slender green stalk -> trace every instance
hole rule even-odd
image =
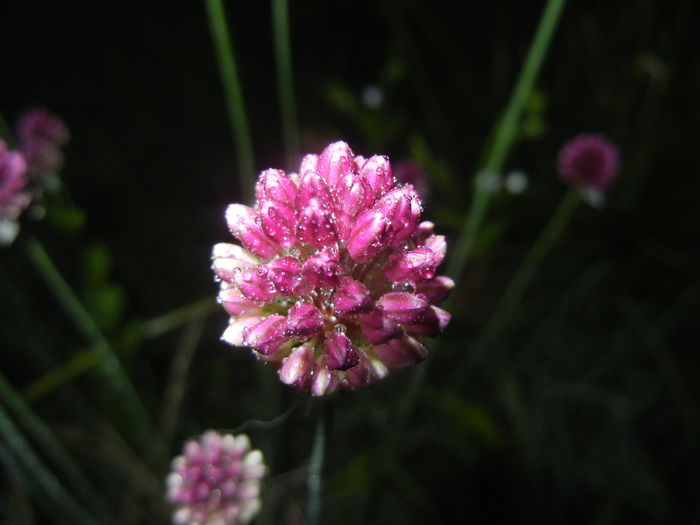
[[[99,361],[96,351],[86,350],[75,355],[67,361],[59,365],[45,374],[39,377],[27,385],[22,390],[22,394],[31,402],[45,396],[54,390],[67,383],[83,373],[95,367]]]
[[[548,0],[542,15],[534,38],[528,52],[523,68],[515,85],[509,102],[493,133],[494,140],[478,173],[495,173],[500,172],[515,139],[523,109],[531,92],[549,46],[566,0]],[[460,235],[452,251],[447,268],[448,274],[458,279],[471,253],[474,241],[487,210],[491,194],[479,181],[478,175],[474,180],[474,189],[469,213],[465,219]]]
[[[293,166],[298,160],[299,143],[294,91],[289,17],[288,0],[271,0],[278,84],[278,88],[282,113],[282,123],[284,134],[288,166]]]
[[[538,268],[562,233],[572,214],[580,202],[579,191],[571,187],[566,193],[550,219],[536,240],[530,248],[493,312],[482,333],[455,368],[447,385],[448,390],[457,388],[462,382],[469,361],[479,359],[487,346],[501,331],[511,318],[514,312],[521,306],[522,300],[529,287]]]
[[[30,237],[26,242],[26,251],[29,258],[66,313],[71,319],[78,330],[90,345],[98,360],[98,368],[110,384],[114,394],[124,408],[135,428],[139,429],[143,435],[148,437],[145,441],[154,445],[160,444],[160,440],[150,416],[138,396],[116,355],[93,319],[78,299],[64,279],[39,241],[35,238]]]
[[[307,480],[308,501],[307,514],[307,521],[308,525],[319,525],[320,516],[322,505],[322,473],[325,451],[325,412],[323,409],[318,414],[314,433],[314,437],[309,464],[309,468]]]
[[[0,138],[6,142],[8,146],[12,147],[14,142],[13,139],[13,135],[7,121],[4,116],[5,115],[0,111]]]
[[[27,474],[52,501],[56,503],[56,507],[65,512],[71,523],[84,524],[93,524],[97,523],[87,512],[66,490],[59,481],[47,468],[34,452],[31,447],[9,418],[4,409],[0,406],[0,435],[4,444],[16,458]]]
[[[196,321],[219,309],[216,303],[210,296],[185,306],[169,312],[147,321],[144,323],[143,330],[144,336],[148,338],[154,338],[176,329],[185,324]]]
[[[213,39],[223,85],[229,116],[233,129],[238,157],[239,173],[242,194],[246,200],[251,200],[254,183],[254,160],[252,142],[243,97],[227,23],[223,0],[207,0],[206,4],[211,34]]]
[[[0,372],[0,400],[11,410],[47,456],[52,460],[55,466],[61,470],[67,481],[80,496],[82,501],[86,501],[98,514],[107,516],[106,507],[101,497],[94,489],[88,480],[67,451],[49,428],[18,393],[14,389]]]
[[[184,329],[183,334],[179,342],[171,363],[170,370],[161,410],[161,429],[166,441],[170,442],[174,436],[182,402],[186,391],[188,375],[192,359],[199,343],[203,327],[203,319],[194,322]]]

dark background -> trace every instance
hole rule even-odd
[[[523,169],[531,184],[522,196],[496,196],[477,250],[458,282],[452,326],[434,346],[426,382],[399,443],[391,442],[396,412],[415,372],[410,370],[367,390],[333,396],[327,450],[324,522],[331,523],[555,523],[699,523],[697,311],[700,304],[697,140],[700,135],[700,63],[695,30],[700,19],[696,2],[638,2],[572,1],[566,7],[505,170]],[[23,254],[23,236],[36,235],[97,319],[152,413],[160,417],[172,359],[192,323],[152,339],[142,334],[147,320],[217,293],[208,264],[212,244],[230,240],[222,215],[226,204],[239,201],[236,155],[203,2],[98,4],[7,2],[0,7],[0,110],[11,123],[23,109],[39,104],[62,116],[72,132],[62,182],[85,219],[69,226],[48,208],[46,221],[25,223],[18,242],[2,251],[1,369],[18,391],[86,347]],[[470,5],[463,15],[451,1],[429,2],[294,2],[290,5],[292,52],[302,151],[318,152],[330,141],[345,139],[357,154],[387,153],[394,160],[414,155],[424,145],[423,164],[447,174],[447,181],[436,181],[424,213],[454,240],[470,200],[472,182],[493,126],[508,100],[544,3],[494,1]],[[274,375],[248,354],[218,341],[226,316],[216,309],[204,322],[192,360],[182,412],[166,447],[145,460],[130,422],[121,420],[97,373],[88,370],[31,403],[62,440],[112,506],[110,520],[121,523],[166,523],[157,484],[184,440],[209,428],[234,429],[250,418],[268,419],[297,407],[279,426],[247,430],[272,465],[261,523],[303,523],[304,477],[315,407],[304,396],[275,385]],[[604,132],[621,147],[622,170],[601,210],[582,205],[538,273],[520,311],[469,369],[458,392],[443,392],[441,386],[477,336],[518,265],[566,190],[555,174],[556,152],[567,139],[582,131]],[[226,7],[255,149],[256,170],[285,165],[268,2],[229,2]],[[29,522],[62,521],[25,474],[5,468],[4,500]],[[369,84],[381,86],[385,100],[377,110],[362,105],[361,92]],[[125,456],[143,459],[152,478],[139,484],[139,468],[124,468]],[[115,453],[110,424],[124,437],[125,453]]]

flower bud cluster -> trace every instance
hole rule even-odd
[[[260,482],[266,471],[261,452],[257,450],[252,450],[248,437],[243,434],[236,436],[229,434],[223,435],[210,430],[195,440],[188,441],[183,448],[183,452],[172,461],[172,470],[166,480],[166,499],[175,506],[172,523],[179,524],[237,525],[248,523],[260,510]]]
[[[344,141],[330,144],[320,155],[306,154],[297,174],[271,168],[261,173],[256,186],[256,208],[234,203],[226,211],[227,226],[242,245],[222,243],[213,247],[213,270],[222,283],[218,299],[231,317],[222,338],[231,345],[251,347],[260,358],[277,366],[282,382],[319,396],[340,389],[352,389],[365,386],[385,377],[392,369],[413,365],[428,355],[422,339],[440,334],[450,320],[450,315],[435,305],[445,298],[454,284],[450,278],[435,274],[446,253],[445,237],[434,233],[432,222],[421,222],[422,201],[412,185],[397,185],[388,157],[376,155],[367,159],[355,155]]]

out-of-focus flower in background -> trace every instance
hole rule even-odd
[[[433,223],[419,221],[422,210],[421,199],[412,184],[398,185],[387,157],[376,155],[368,159],[354,154],[345,142],[332,143],[319,155],[305,155],[297,175],[270,168],[260,174],[256,187],[257,209],[232,203],[225,213],[229,228],[243,246],[221,243],[213,249],[213,270],[221,282],[219,300],[231,317],[222,338],[232,345],[252,347],[258,357],[278,368],[281,381],[318,396],[340,389],[356,389],[385,377],[391,369],[415,364],[428,354],[422,338],[435,336],[444,329],[451,316],[435,305],[445,298],[454,284],[450,278],[435,274],[446,253],[445,236],[433,234]]]
[[[393,172],[398,184],[411,184],[424,202],[428,200],[431,190],[429,177],[423,168],[412,159],[405,159],[396,163],[393,167]]]
[[[8,150],[6,143],[0,139],[0,245],[7,245],[12,243],[19,231],[18,219],[23,210],[29,205],[32,199],[32,194],[27,188],[27,180],[26,176],[27,166],[24,156],[20,152]]]
[[[70,134],[66,125],[60,117],[42,108],[33,108],[26,111],[18,118],[16,130],[19,146],[27,161],[28,171],[31,176],[39,177],[51,174],[57,174],[62,168],[64,159],[62,149],[68,142],[70,138]]]
[[[617,147],[604,136],[599,134],[580,134],[570,140],[563,146],[558,155],[558,172],[564,181],[583,190],[592,191],[601,193],[606,190],[618,173],[619,165],[619,153]]]
[[[188,441],[183,448],[183,452],[172,461],[172,470],[166,480],[167,491],[166,498],[174,506],[173,523],[197,525],[234,525],[247,523],[257,514],[261,506],[260,495],[260,482],[266,471],[261,451],[252,449],[247,435],[220,434],[214,431],[208,431],[197,439]]]

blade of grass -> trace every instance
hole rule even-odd
[[[182,402],[186,390],[187,380],[191,362],[200,340],[203,328],[203,319],[192,323],[184,329],[172,360],[162,404],[160,424],[166,442],[171,442],[174,436]]]
[[[566,193],[554,213],[530,248],[491,315],[486,325],[477,339],[473,344],[469,352],[465,353],[454,368],[446,387],[448,391],[456,389],[462,384],[470,363],[482,358],[484,351],[493,340],[502,330],[520,305],[525,294],[531,283],[538,268],[560,236],[571,216],[580,202],[580,196],[577,189],[571,188]]]
[[[524,64],[504,113],[497,123],[493,134],[494,138],[488,151],[483,166],[479,169],[479,173],[497,173],[501,171],[507,156],[514,142],[520,119],[527,100],[530,95],[556,28],[566,0],[549,0],[545,7]],[[491,195],[488,189],[478,182],[478,177],[474,177],[474,189],[469,212],[465,219],[459,236],[452,250],[446,273],[458,280],[470,255],[473,244],[487,210]]]
[[[98,368],[111,386],[112,393],[125,411],[133,425],[141,432],[144,446],[153,446],[155,450],[164,450],[160,446],[162,442],[157,432],[156,427],[114,352],[91,316],[75,295],[58,270],[37,238],[30,237],[26,242],[26,252],[30,260],[78,330],[90,345],[98,360]]]
[[[28,384],[22,389],[22,393],[30,402],[34,402],[40,398],[45,396],[62,385],[69,382],[81,374],[95,367],[100,360],[96,351],[88,350],[77,354],[64,363],[60,365]]]
[[[12,147],[14,145],[13,136],[11,129],[9,125],[2,112],[0,112],[0,137],[7,143],[8,147]]]
[[[79,467],[51,430],[9,383],[5,377],[0,372],[0,399],[15,415],[42,450],[51,460],[56,468],[60,470],[73,490],[81,496],[81,500],[89,502],[92,509],[99,515],[109,515],[105,504],[101,497],[94,489]]]
[[[98,524],[87,512],[66,490],[55,476],[50,472],[39,458],[33,451],[31,447],[8,417],[4,409],[0,406],[0,434],[6,447],[11,451],[27,474],[50,499],[56,503],[56,507],[65,513],[71,523],[82,524]]]
[[[195,302],[144,322],[143,329],[144,336],[147,338],[155,338],[188,323],[192,322],[205,317],[209,314],[220,309],[212,297],[208,297]]]
[[[321,407],[317,417],[312,448],[309,463],[309,468],[307,480],[308,501],[307,512],[307,521],[309,525],[319,525],[319,521],[322,507],[322,474],[325,451],[325,407]]]
[[[282,120],[287,158],[287,163],[290,168],[298,161],[298,154],[299,144],[294,91],[290,33],[288,0],[272,0],[271,3],[277,72],[278,88],[282,113]]]
[[[233,128],[237,152],[242,195],[246,201],[252,199],[252,193],[254,185],[254,160],[252,142],[243,97],[227,23],[223,0],[207,0],[206,5],[210,28],[220,70],[230,121]]]

